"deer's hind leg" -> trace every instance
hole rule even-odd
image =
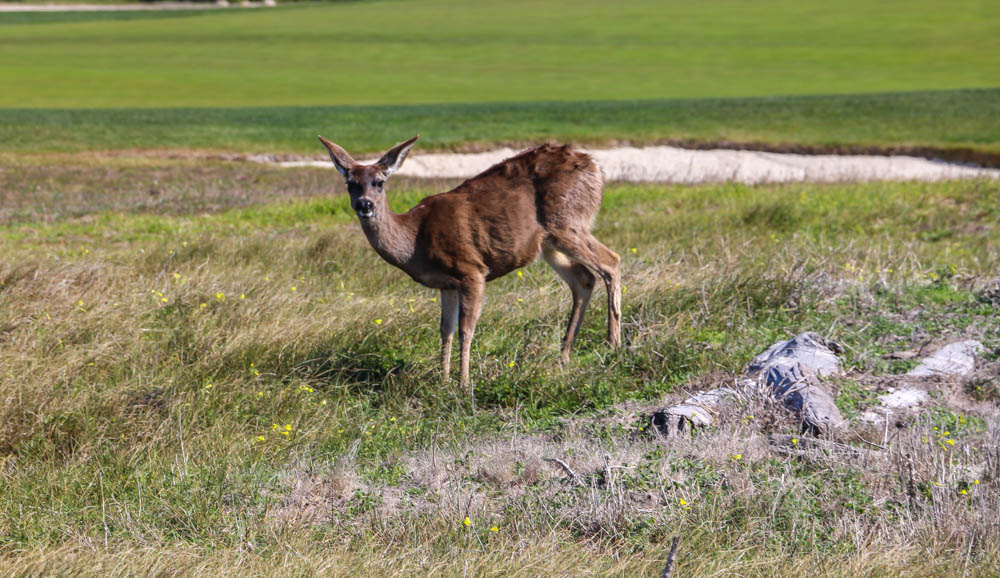
[[[453,337],[459,321],[459,294],[458,290],[452,289],[441,290],[441,337],[442,341],[441,356],[443,375],[443,381],[446,385],[449,380],[450,376],[451,353],[452,349]]]
[[[620,256],[609,249],[587,231],[573,230],[549,231],[551,244],[574,261],[593,269],[604,281],[608,296],[608,337],[610,345],[614,348],[621,346],[621,331],[620,327],[621,305]]]
[[[485,278],[477,277],[464,280],[459,290],[459,330],[460,352],[460,386],[470,394],[474,393],[470,384],[470,366],[471,344],[474,336],[475,330],[482,308],[483,297],[485,288]]]
[[[543,257],[546,261],[568,285],[572,294],[572,307],[565,336],[562,344],[561,359],[563,363],[568,363],[571,350],[580,329],[596,280],[594,274],[585,266],[572,260],[569,256],[546,243],[543,247]]]

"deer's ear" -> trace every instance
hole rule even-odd
[[[398,144],[384,154],[377,164],[381,166],[386,176],[388,176],[395,172],[402,164],[413,145],[419,137],[418,135]]]
[[[349,171],[357,165],[356,161],[343,148],[319,135],[318,138],[328,151],[333,162],[338,171],[346,178]]]

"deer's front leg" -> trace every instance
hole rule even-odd
[[[462,284],[460,291],[460,298],[459,333],[461,354],[460,361],[460,386],[471,394],[472,390],[469,380],[469,368],[471,345],[477,322],[481,312],[483,296],[485,288],[485,278],[478,278]]]
[[[459,291],[454,289],[443,289],[441,292],[441,337],[442,341],[441,352],[441,357],[443,372],[443,382],[448,383],[450,376],[450,366],[452,345],[454,333],[458,324],[460,304],[459,295]]]

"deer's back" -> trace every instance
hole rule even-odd
[[[410,212],[422,222],[417,239],[427,250],[428,264],[452,272],[457,277],[472,271],[478,271],[493,279],[535,261],[548,230],[579,228],[588,229],[601,204],[603,182],[599,168],[590,156],[565,146],[543,145],[501,162],[451,191],[425,198]]]

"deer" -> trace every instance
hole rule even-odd
[[[469,372],[471,345],[482,308],[486,283],[534,262],[540,254],[570,288],[572,307],[561,349],[560,361],[567,364],[598,276],[604,281],[608,302],[608,342],[613,349],[621,346],[621,301],[620,256],[601,243],[590,231],[603,200],[603,175],[592,157],[567,145],[544,144],[504,160],[449,191],[425,197],[408,212],[393,214],[386,199],[386,180],[399,169],[419,135],[391,147],[375,163],[360,164],[343,148],[319,135],[337,171],[345,178],[350,204],[370,245],[382,259],[406,273],[417,283],[440,291],[441,360],[444,385],[449,384],[453,337],[457,326],[460,346],[460,387],[471,395]]]

